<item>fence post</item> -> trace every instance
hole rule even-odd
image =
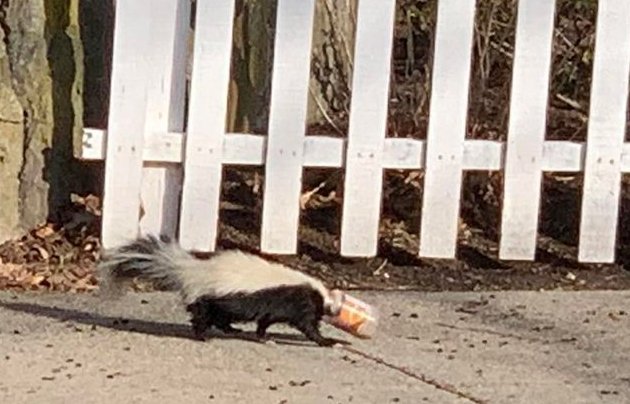
[[[179,239],[182,247],[191,250],[206,252],[215,250],[222,176],[223,148],[226,126],[234,9],[234,0],[197,0],[196,12],[194,53],[188,125],[186,136],[183,189]]]
[[[148,68],[148,61],[139,50],[147,48],[151,42],[153,22],[148,11],[152,4],[152,0],[118,0],[116,6],[116,27],[114,35],[109,119],[108,124],[108,136],[106,148],[104,196],[103,200],[102,243],[104,248],[110,248],[128,240],[136,238],[138,234],[140,199],[140,191],[142,178],[143,151],[147,97],[147,81],[145,76]]]
[[[535,258],[541,190],[543,145],[545,140],[547,108],[555,11],[555,0],[520,0],[518,4],[518,12],[509,123],[504,174],[504,189],[500,247],[499,255],[501,259],[531,259]]]
[[[306,124],[312,33],[313,35],[314,0],[279,0],[278,6],[269,123],[269,130],[267,143],[261,239],[261,250],[271,253],[294,253],[297,248],[297,240],[299,221],[299,199],[301,191],[303,166],[304,142]]]
[[[476,2],[472,0],[439,0],[438,10],[428,132],[427,139],[426,167],[421,222],[420,255],[424,257],[447,258],[455,258],[463,169],[463,147],[466,131],[473,36],[473,30]]]
[[[141,51],[150,59],[149,69],[145,79],[148,83],[148,95],[146,119],[146,137],[154,137],[170,132],[182,132],[184,124],[184,111],[186,91],[186,73],[189,26],[191,6],[191,0],[154,0],[148,10],[150,18],[155,29],[152,34],[151,45]],[[146,163],[143,172],[141,198],[144,215],[140,221],[140,229],[141,233],[160,234],[175,237],[179,215],[179,205],[182,175],[182,169],[174,165],[155,162]]]
[[[383,178],[383,156],[384,144],[387,128],[387,118],[395,10],[395,0],[362,0],[358,3],[357,26],[347,153],[346,162],[341,235],[341,254],[348,256],[372,256],[377,252]]]
[[[630,1],[600,0],[598,4],[597,25],[587,143],[578,258],[580,262],[614,262],[621,186],[621,161],[627,118],[628,91],[630,68]]]

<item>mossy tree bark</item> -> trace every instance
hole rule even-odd
[[[0,241],[13,237],[42,223],[52,216],[59,214],[72,192],[81,182],[73,150],[80,143],[82,120],[82,82],[83,62],[79,31],[78,12],[79,0],[0,0],[0,194]]]

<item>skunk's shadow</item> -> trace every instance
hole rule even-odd
[[[198,341],[195,337],[191,326],[187,324],[158,322],[154,321],[102,315],[97,313],[82,311],[74,309],[47,306],[38,304],[0,301],[0,307],[13,311],[54,319],[64,322],[68,321],[85,325],[110,329],[120,331],[163,337],[188,339]],[[318,347],[299,334],[289,334],[268,332],[267,336],[277,344],[286,345]],[[235,334],[227,334],[211,329],[208,333],[208,340],[217,339],[227,339],[242,340],[262,344],[253,331],[245,331]],[[342,345],[346,341],[339,340]]]

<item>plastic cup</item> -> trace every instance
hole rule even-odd
[[[358,299],[347,294],[344,294],[344,299],[340,309],[339,314],[333,317],[326,317],[324,320],[329,324],[354,336],[365,339],[372,338],[377,329],[378,321],[378,312],[374,307]]]

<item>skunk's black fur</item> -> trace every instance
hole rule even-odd
[[[261,339],[266,339],[266,329],[274,323],[286,323],[300,331],[309,339],[321,346],[332,346],[337,340],[322,337],[319,328],[319,323],[324,314],[323,309],[323,301],[321,295],[311,288],[302,286],[289,286],[265,290],[249,294],[236,294],[220,298],[201,297],[187,306],[187,311],[192,314],[192,325],[196,336],[203,339],[206,330],[213,326],[227,333],[237,333],[241,330],[233,328],[232,323],[255,321],[257,325],[256,334]]]

